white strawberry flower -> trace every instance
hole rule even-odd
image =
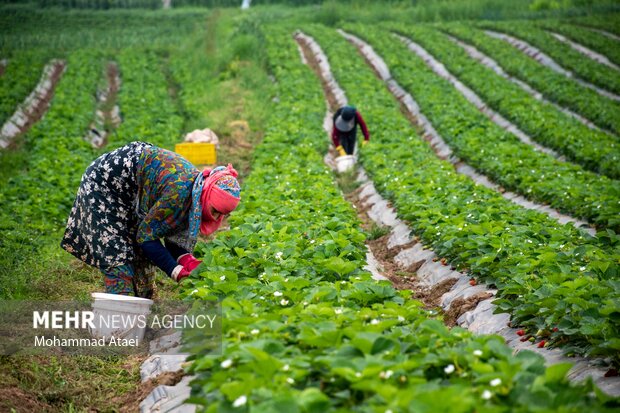
[[[500,378],[496,378],[490,381],[490,385],[493,387],[495,387],[499,386],[502,382]]]
[[[233,407],[240,407],[246,404],[247,402],[247,397],[244,395],[242,395],[233,402]]]
[[[386,371],[382,371],[379,375],[380,378],[383,379],[388,379],[393,375],[393,371],[392,370],[388,370]]]
[[[451,374],[452,373],[455,371],[455,366],[452,364],[450,364],[444,368],[444,372],[447,374]]]
[[[221,362],[221,367],[224,368],[229,368],[233,363],[231,359],[228,359]]]
[[[283,293],[278,291],[275,291],[274,294],[275,297],[279,297],[283,295]]]

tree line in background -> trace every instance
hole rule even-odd
[[[41,7],[51,7],[72,8],[95,9],[128,8],[144,8],[153,9],[162,8],[164,0],[0,0],[0,4],[29,4]],[[206,7],[240,7],[243,0],[170,0],[171,7],[199,6]],[[322,0],[253,0],[252,4],[273,4],[300,5],[319,4],[325,2]],[[345,0],[345,2],[350,2],[350,0]]]
[[[153,9],[162,8],[163,3],[168,3],[173,7],[197,6],[202,7],[240,7],[243,0],[0,0],[0,5],[13,4],[27,5],[39,7],[50,7],[96,9],[127,8],[144,8]],[[252,5],[281,4],[291,6],[299,6],[328,3],[333,4],[354,4],[358,6],[362,4],[376,5],[380,3],[384,8],[386,4],[393,5],[427,8],[433,9],[438,8],[455,7],[492,8],[503,2],[499,0],[384,0],[379,1],[365,0],[251,0]],[[508,4],[517,9],[535,11],[569,10],[574,8],[585,9],[591,8],[598,9],[602,7],[618,6],[617,0],[511,0]]]

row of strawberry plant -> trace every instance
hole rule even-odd
[[[469,57],[466,51],[438,31],[420,27],[403,26],[391,26],[402,34],[410,38],[422,46],[441,62],[456,76],[483,98],[487,104],[500,113],[538,142],[556,150],[588,169],[615,178],[620,178],[620,144],[616,138],[599,131],[590,129],[575,119],[566,115],[549,104],[541,102],[510,81],[500,76],[482,64]]]
[[[199,25],[203,24],[205,18],[212,11],[198,8],[153,11],[141,10],[109,10],[103,13],[95,13],[75,10],[69,13],[60,9],[37,10],[38,9],[4,9],[0,17],[0,50],[28,50],[39,48],[50,50],[73,50],[85,48],[120,49],[127,47],[141,47],[145,45],[152,47],[167,47],[184,41]]]
[[[118,94],[117,103],[121,109],[122,125],[109,136],[108,150],[114,147],[123,145],[131,141],[142,140],[172,150],[179,141],[183,126],[183,119],[169,93],[169,85],[163,70],[164,62],[160,54],[153,50],[145,49],[141,47],[130,47],[121,50],[115,57],[119,65],[122,81],[122,85]]]
[[[24,100],[35,88],[41,76],[45,64],[48,57],[48,53],[38,50],[36,51],[23,51],[16,53],[11,53],[8,59],[8,63],[2,76],[0,76],[0,126],[13,115],[17,108]]]
[[[570,79],[542,65],[523,54],[518,52],[514,47],[501,40],[490,37],[480,30],[474,29],[459,23],[451,23],[439,26],[444,30],[463,41],[474,46],[494,59],[508,73],[529,84],[550,100],[568,108],[585,117],[601,128],[607,129],[616,134],[620,134],[620,105],[590,89],[582,86]]]
[[[519,22],[510,22],[510,24],[500,23],[482,23],[479,27],[513,35],[521,40],[525,41],[537,48],[548,55],[564,68],[571,71],[578,77],[613,93],[620,94],[620,77],[617,70],[601,64],[590,59],[574,49],[569,45],[560,41],[547,32],[537,27],[533,23]]]
[[[531,332],[542,331],[549,336],[548,343],[561,344],[580,353],[613,355],[617,353],[617,344],[607,340],[618,336],[619,326],[617,320],[607,315],[618,309],[613,305],[620,296],[615,280],[620,272],[617,262],[620,251],[620,240],[613,232],[601,233],[598,239],[583,234],[570,225],[562,226],[546,215],[520,207],[508,201],[496,192],[476,184],[468,178],[455,172],[452,165],[437,158],[426,142],[417,136],[405,117],[400,114],[395,100],[358,55],[353,47],[335,33],[321,27],[310,30],[328,55],[335,77],[348,94],[350,100],[360,108],[372,129],[374,142],[362,151],[362,161],[377,187],[396,207],[400,216],[409,223],[416,234],[440,256],[447,257],[454,266],[498,288],[501,300],[497,302],[501,309],[512,314],[514,326],[523,326]],[[350,30],[364,36],[385,59],[397,81],[414,78],[429,92],[420,96],[441,108],[447,115],[440,119],[465,134],[475,132],[481,141],[486,139],[487,127],[476,121],[462,121],[456,125],[451,119],[457,115],[444,100],[435,104],[445,91],[437,88],[434,77],[419,77],[426,69],[411,70],[403,58],[410,53],[384,32],[350,25]],[[420,100],[423,111],[430,104]],[[584,283],[571,283],[576,279],[588,281]],[[435,127],[439,130],[442,124],[435,121]],[[513,165],[508,172],[519,168]]]
[[[608,14],[604,15],[594,15],[577,17],[568,20],[577,25],[591,29],[602,30],[613,35],[620,36],[620,14]]]
[[[229,218],[233,228],[201,248],[209,270],[185,282],[184,293],[198,300],[222,300],[224,352],[218,356],[196,349],[190,371],[196,377],[190,402],[202,405],[206,411],[339,412],[415,411],[471,411],[483,409],[499,411],[549,409],[606,411],[616,405],[589,384],[570,386],[564,379],[568,364],[544,369],[541,358],[527,351],[514,357],[498,336],[475,336],[459,328],[449,330],[438,320],[429,319],[425,310],[404,291],[397,292],[388,282],[373,281],[368,273],[360,270],[365,254],[364,235],[360,232],[354,210],[343,200],[321,158],[328,142],[322,127],[324,104],[319,82],[301,61],[289,32],[273,29],[267,36],[271,68],[278,81],[279,102],[275,105],[265,140],[256,151],[252,173],[245,182],[241,207]]]
[[[422,59],[412,52],[395,37],[385,31],[382,32],[401,54],[398,61],[392,61],[391,54],[385,57],[393,63],[395,72],[405,88],[410,91],[437,130],[452,148],[456,155],[503,187],[517,192],[532,200],[549,205],[572,216],[584,219],[602,228],[620,229],[620,182],[584,170],[576,165],[559,161],[548,155],[537,151],[532,147],[523,143],[519,139],[491,121],[484,115],[447,81],[435,74]]]
[[[103,57],[100,52],[80,50],[68,54],[66,72],[58,84],[49,110],[43,120],[33,126],[25,137],[25,149],[27,156],[23,165],[0,187],[0,229],[4,235],[0,240],[0,252],[4,274],[10,274],[18,263],[9,261],[18,258],[22,260],[36,252],[42,245],[56,241],[58,230],[64,226],[82,172],[95,155],[94,150],[82,138],[94,116],[96,91],[103,64]],[[2,281],[2,296],[10,296],[13,285],[9,279]]]
[[[562,35],[607,57],[613,63],[620,65],[620,47],[618,47],[618,41],[610,38],[602,34],[579,26],[566,24],[566,22],[543,20],[537,23],[540,27]]]

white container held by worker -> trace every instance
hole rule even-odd
[[[336,163],[337,171],[341,173],[345,172],[353,168],[356,162],[356,159],[354,155],[343,155],[345,156],[340,156],[336,158],[335,157]]]

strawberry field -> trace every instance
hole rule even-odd
[[[615,2],[566,2],[564,6],[521,0],[510,10],[498,2],[396,2],[387,6],[341,2],[257,2],[240,12],[237,2],[185,1],[163,11],[159,2],[79,2],[55,4],[79,9],[58,9],[43,0],[24,5],[0,2],[0,115],[4,148],[0,150],[0,300],[80,300],[103,288],[100,272],[80,264],[58,246],[84,169],[99,155],[138,139],[172,150],[190,130],[209,127],[219,134],[218,164],[234,163],[242,181],[242,201],[215,237],[200,240],[195,252],[206,268],[177,285],[158,273],[157,298],[220,302],[222,310],[222,352],[213,355],[209,346],[194,345],[179,375],[187,391],[169,410],[140,404],[153,389],[139,383],[138,360],[120,357],[100,362],[67,356],[33,357],[0,355],[0,411],[154,411],[263,412],[611,412],[620,409],[620,14]],[[370,144],[359,148],[356,170],[340,174],[333,169],[334,153],[325,119],[347,102],[362,113],[371,133]],[[44,67],[54,61],[61,65],[55,75],[46,77]],[[469,321],[485,308],[482,331]],[[244,136],[233,126],[242,121],[250,127]],[[383,209],[393,211],[394,217],[376,221]],[[368,207],[371,197],[380,205],[378,213]],[[17,110],[28,120],[17,125]],[[404,231],[397,239],[395,219]],[[364,195],[369,183],[377,194]],[[44,89],[41,99],[28,98]]]

